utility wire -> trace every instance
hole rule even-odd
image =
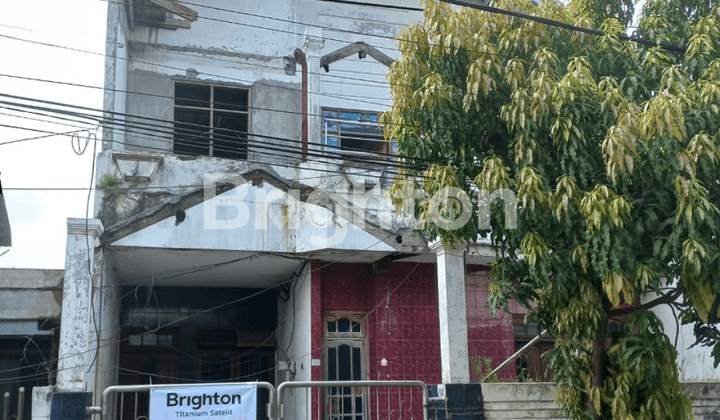
[[[172,321],[146,332],[140,335],[145,335],[198,315],[227,306],[238,303],[270,290],[275,289],[289,283],[292,280],[287,280],[273,286],[262,289],[256,293],[237,299],[200,311],[188,315]],[[366,248],[352,252],[349,252],[347,256],[336,261],[331,262],[316,269],[310,271],[305,275],[310,275],[317,271],[328,267],[332,265],[341,263],[350,259],[360,253],[371,249],[377,245],[391,238],[396,233],[392,233],[384,238],[379,240]],[[99,347],[114,346],[128,340],[130,337],[123,339],[115,339],[103,344]],[[0,371],[0,374],[20,370],[28,366],[17,368],[12,368]],[[257,257],[262,254],[278,255],[274,253],[258,253],[243,258],[247,259]],[[0,384],[5,383],[8,379],[15,380],[23,377],[17,377],[13,378],[7,378],[0,380]],[[297,259],[299,261],[305,261],[304,258],[285,256],[287,258]],[[57,362],[63,358],[57,358],[52,361]],[[87,353],[93,350],[87,350],[82,353]],[[56,373],[62,369],[56,369]],[[101,330],[101,332],[109,331],[107,330]],[[216,263],[220,265],[225,263]]]
[[[253,153],[271,156],[283,155],[287,157],[295,157],[299,159],[303,156],[303,152],[299,147],[287,146],[280,144],[270,144],[252,139],[244,140],[246,136],[270,139],[290,143],[300,144],[303,142],[284,138],[276,138],[272,136],[253,135],[247,132],[236,132],[232,132],[241,139],[243,144],[247,143]],[[118,130],[133,134],[137,134],[132,128],[138,129],[142,131],[150,132],[146,138],[147,140],[165,143],[173,142],[177,144],[202,147],[208,144],[203,141],[198,141],[178,139],[173,137],[173,131],[166,131],[134,125],[124,121],[119,124],[111,124]],[[353,156],[353,160],[359,163],[380,164],[392,168],[408,168],[407,164],[390,161],[395,155],[376,152],[374,154],[387,159],[379,160],[370,156]],[[310,157],[316,157],[322,159],[342,157],[346,151],[364,151],[361,149],[341,148],[337,146],[325,148],[338,148],[333,151],[320,152],[308,151],[304,154]],[[241,152],[245,150],[245,146],[241,145],[237,147],[223,146],[215,146],[215,150],[221,152]],[[221,136],[216,134],[215,139],[220,140],[234,140],[235,137],[225,135]],[[52,117],[64,120],[76,121],[71,119],[60,117]],[[19,116],[19,118],[37,120],[39,119]],[[153,148],[165,152],[166,148]],[[98,116],[98,123],[105,125]],[[150,147],[141,145],[134,145],[134,147]],[[47,120],[38,120],[45,122],[55,123]],[[129,143],[116,141],[127,145]],[[182,130],[175,129],[175,133]],[[151,138],[149,134],[154,134]],[[198,152],[198,156],[203,155]],[[398,173],[392,171],[388,173]],[[57,123],[64,125],[70,124]]]
[[[607,35],[607,33],[597,30],[580,27],[553,20],[540,17],[498,8],[485,4],[486,2],[482,0],[471,0],[467,1],[459,0],[439,0],[445,3],[471,8],[495,14],[500,14],[522,19],[533,21],[547,26],[556,27],[574,32],[579,32],[599,36]],[[613,34],[623,41],[631,41],[643,45],[653,47],[659,46],[667,51],[683,55],[686,51],[686,47],[655,42],[637,37],[620,34]]]
[[[124,89],[115,89],[96,86],[45,79],[35,78],[25,76],[6,74],[0,73],[0,77],[4,77],[23,80],[55,84],[65,86],[78,87],[90,89],[109,91],[119,93],[165,99],[176,100],[175,96],[156,94],[144,92],[137,92]],[[248,105],[244,107],[250,110],[256,110],[272,112],[283,114],[300,115],[305,115],[315,117],[324,117],[324,114],[320,114],[308,113],[304,114],[300,111],[277,109]],[[214,101],[213,105],[236,105],[236,104],[219,101]],[[380,98],[365,96],[367,98],[378,99],[383,100]],[[403,124],[395,124],[390,125],[407,126]],[[135,115],[127,114],[127,115],[135,117]]]
[[[147,61],[122,57],[95,52],[54,44],[15,37],[4,34],[0,34],[0,38],[5,38],[28,43],[63,49],[76,52],[79,52],[122,60],[135,63],[146,64],[155,67],[159,67],[179,71],[185,73],[187,69],[174,66]],[[248,85],[261,85],[296,92],[301,92],[301,88],[296,88],[285,86],[271,84],[212,73],[203,72],[202,74],[216,78],[238,82]],[[317,95],[330,98],[347,100],[382,107],[387,107],[387,104],[383,104],[366,100],[361,100],[354,97],[324,93],[317,93]]]
[[[137,128],[148,133],[165,135],[165,139],[172,140],[176,133],[185,134],[197,134],[195,130],[172,129],[168,126],[175,122],[166,120],[111,111],[105,111],[105,113],[131,118],[133,121],[103,118],[98,115],[86,114],[60,109],[55,109],[20,103],[0,100],[0,104],[22,107],[49,112],[56,112],[66,115],[70,115],[88,119],[96,123],[116,125],[124,127]],[[91,108],[13,95],[9,95],[0,93],[0,97],[29,101],[50,105],[71,108],[75,108],[87,111],[101,113],[102,111]],[[320,146],[331,151],[326,153],[309,151],[307,152],[318,157],[341,155],[348,151],[368,151],[364,149],[354,149],[345,147],[329,145],[312,145],[316,147]],[[238,135],[278,141],[291,144],[302,145],[303,141],[274,136],[255,134],[248,132],[233,131]],[[385,160],[380,161],[359,155],[356,159],[361,162],[372,163],[379,163],[400,168],[414,167],[412,163],[389,162]],[[373,156],[378,156],[388,159],[399,158],[405,161],[412,161],[434,163],[432,160],[395,155],[391,153],[373,152]],[[288,155],[303,153],[295,148],[282,150],[276,147],[283,147],[277,144],[273,145],[258,142],[252,139],[247,140],[251,143],[256,142],[259,148],[270,148],[275,151],[283,151]],[[196,124],[183,124],[205,130],[207,126]],[[187,143],[187,140],[179,139],[189,145],[194,143]],[[146,123],[135,120],[150,121]],[[233,132],[231,129],[223,131]],[[203,144],[199,141],[194,144]],[[347,124],[353,124],[349,120]],[[231,148],[224,151],[232,151]]]

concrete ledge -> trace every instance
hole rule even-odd
[[[49,289],[53,288],[62,289],[62,284],[64,276],[64,270],[21,269],[7,268],[0,268],[0,288],[5,289]]]
[[[506,420],[541,419],[562,419],[560,409],[554,402],[554,395],[555,385],[551,383],[482,383],[483,412],[485,420],[502,419]],[[720,382],[687,382],[682,384],[687,395],[691,398],[693,405],[693,413],[696,420],[720,420]]]

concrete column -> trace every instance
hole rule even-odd
[[[86,360],[92,360],[92,350],[89,345],[90,338],[91,308],[93,281],[91,272],[94,268],[94,250],[98,239],[103,229],[100,220],[90,219],[69,218],[67,226],[68,233],[66,248],[65,279],[64,278],[60,335],[58,355],[59,359],[58,364],[57,387],[63,391],[78,392],[86,390]]]
[[[308,137],[309,149],[316,152],[320,150],[320,146],[322,143],[322,124],[320,98],[320,72],[323,71],[320,66],[321,54],[324,45],[324,41],[322,37],[322,29],[318,28],[307,28],[305,31],[302,49],[306,57],[308,72],[308,91],[307,102],[308,116]]]
[[[468,352],[466,304],[465,281],[465,263],[463,250],[447,250],[439,240],[429,246],[437,255],[438,298],[440,329],[441,360],[442,380],[443,384],[466,384],[470,382]]]

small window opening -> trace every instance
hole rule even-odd
[[[249,111],[248,113],[249,89],[241,88],[176,82],[175,87],[174,128],[174,152],[178,154],[211,156],[216,157],[242,160],[247,159],[248,145]]]

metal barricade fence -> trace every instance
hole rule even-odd
[[[282,420],[286,418],[288,413],[285,391],[289,389],[306,389],[304,401],[310,405],[309,416],[294,414],[293,419],[300,420],[388,420],[394,419],[409,420],[428,420],[428,389],[425,383],[418,381],[384,381],[363,380],[359,381],[330,381],[284,382],[277,387],[278,414],[277,419]],[[313,388],[317,389],[315,394],[310,394]]]
[[[111,386],[103,390],[100,407],[91,407],[87,409],[88,414],[99,415],[99,420],[149,420],[149,392],[155,389],[209,386],[224,386],[253,385],[262,390],[267,390],[270,399],[265,408],[266,417],[270,420],[275,420],[276,391],[273,385],[267,382],[234,382],[232,383],[205,383],[183,384],[141,385],[125,385]],[[259,414],[258,419],[263,418]]]

